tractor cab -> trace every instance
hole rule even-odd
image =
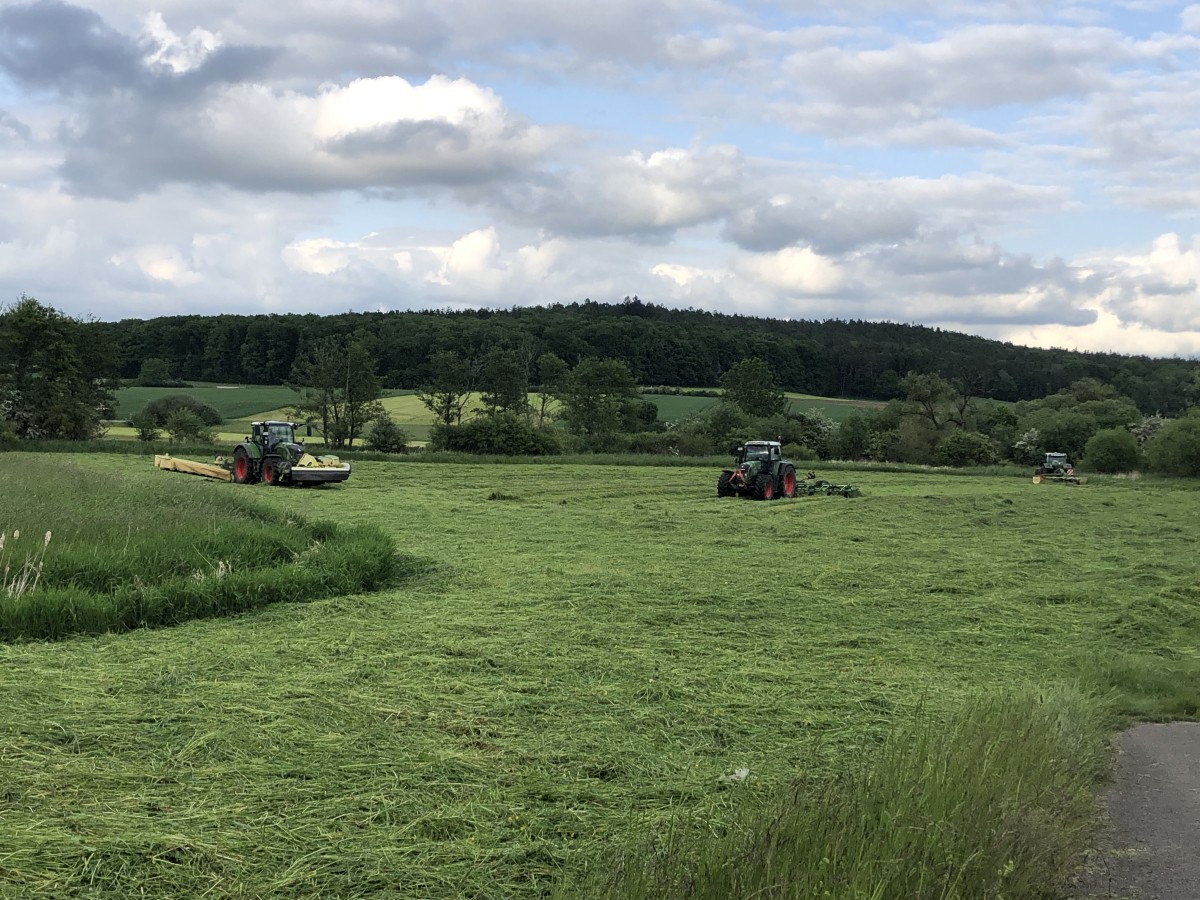
[[[1073,464],[1068,457],[1066,453],[1046,452],[1043,463],[1038,474],[1073,474]]]
[[[752,463],[764,463],[770,468],[776,460],[781,459],[781,445],[777,442],[749,442],[737,448],[737,461],[739,466],[747,467]]]
[[[267,421],[263,422],[251,422],[252,428],[249,440],[260,447],[264,455],[278,455],[286,459],[297,460],[304,451],[303,443],[297,442],[294,423],[281,421]]]

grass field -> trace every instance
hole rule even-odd
[[[116,392],[116,418],[125,419],[142,409],[151,401],[167,396],[182,394],[189,395],[214,408],[225,419],[248,419],[257,415],[262,411],[285,407],[296,402],[300,397],[295,391],[283,386],[241,385],[221,385],[205,383],[195,383],[190,387],[178,388],[124,387]]]
[[[562,878],[600,864],[651,822],[699,823],[714,835],[743,807],[803,779],[828,779],[873,759],[885,737],[920,713],[937,719],[959,713],[983,692],[1078,690],[1112,716],[1195,716],[1200,659],[1197,484],[1095,479],[1085,487],[1033,486],[1025,479],[822,470],[821,477],[858,483],[862,498],[818,497],[765,504],[715,498],[715,469],[568,465],[421,464],[356,462],[354,478],[335,489],[297,492],[187,480],[189,492],[247,491],[263,504],[316,519],[375,522],[423,566],[421,574],[397,588],[152,631],[0,648],[0,735],[5,773],[0,894],[13,897],[545,897]],[[150,465],[143,457],[78,458],[99,478]],[[722,779],[742,767],[753,776],[734,791]]]

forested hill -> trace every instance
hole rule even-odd
[[[1044,397],[1084,377],[1095,377],[1134,399],[1144,412],[1176,413],[1198,362],[1028,348],[923,326],[859,321],[787,321],[664,308],[634,298],[613,306],[591,302],[503,310],[354,313],[334,315],[189,316],[88,324],[103,331],[120,347],[122,377],[136,377],[144,359],[165,358],[177,379],[275,384],[288,380],[295,358],[319,338],[341,334],[363,342],[379,360],[379,372],[388,388],[412,388],[426,381],[428,356],[437,350],[454,350],[465,357],[477,357],[497,346],[524,350],[529,360],[551,351],[571,365],[588,355],[625,360],[642,385],[714,386],[723,372],[740,359],[757,356],[766,360],[783,388],[821,395],[887,399],[899,394],[898,379],[910,371],[936,373],[959,382],[974,395],[1012,401]]]

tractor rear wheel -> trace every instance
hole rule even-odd
[[[718,479],[717,490],[718,497],[725,497],[732,496],[737,492],[730,483],[733,476],[733,472],[722,472]]]
[[[758,476],[753,486],[752,493],[753,498],[757,500],[771,500],[774,496],[774,486],[772,477],[768,474],[763,474]]]
[[[796,490],[796,478],[794,468],[788,465],[784,471],[782,481],[782,496],[789,499],[795,496]]]
[[[242,447],[238,447],[235,451],[233,463],[232,475],[232,479],[235,483],[242,484],[252,483],[254,479],[250,458],[246,450]]]

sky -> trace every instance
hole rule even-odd
[[[1200,3],[1009,0],[657,0],[313,0],[247,3],[242,0],[0,0],[0,305],[30,295],[68,315],[110,321],[171,315],[496,308],[622,299],[780,319],[865,319],[920,324],[1026,345],[1165,356],[1200,356]]]

